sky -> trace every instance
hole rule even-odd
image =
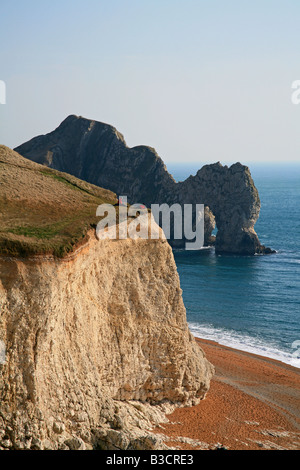
[[[113,125],[123,134],[128,146],[148,145],[154,148],[167,164],[185,163],[199,165],[219,161],[225,165],[239,161],[243,164],[277,162],[300,162],[300,106],[292,103],[292,83],[300,78],[300,4],[299,0],[171,0],[0,0],[0,79],[6,84],[6,104],[0,104],[0,143],[13,148],[37,135],[48,133],[54,129],[71,113]]]

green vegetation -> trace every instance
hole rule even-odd
[[[96,210],[99,204],[106,203],[115,203],[117,199],[115,194],[109,191],[87,183],[67,174],[59,172],[27,160],[6,147],[0,145],[0,255],[25,257],[30,255],[47,254],[62,257],[71,252],[87,240],[87,233],[90,229],[95,228],[99,220],[96,216]]]
[[[9,229],[8,228],[8,232],[13,233],[17,235],[23,235],[26,237],[34,237],[40,239],[50,239],[59,234],[61,228],[65,225],[64,221],[63,223],[57,223],[52,225],[48,225],[44,227],[40,227],[36,226],[36,227],[21,226]]]
[[[40,172],[46,176],[53,178],[56,180],[65,184],[72,188],[74,190],[82,191],[93,195],[93,190],[92,192],[88,190],[89,189],[83,187],[83,184],[85,184],[85,186],[88,186],[88,183],[82,181],[82,185],[77,185],[75,181],[77,179],[69,174],[69,178],[64,176],[64,177],[59,175],[57,171],[54,174],[53,169],[51,173],[50,171],[44,170]]]
[[[42,174],[46,176],[48,176],[55,179],[56,180],[68,185],[69,186],[70,186],[74,189],[80,190],[78,189],[81,189],[75,186],[75,185],[70,182],[65,178],[53,173],[49,173],[48,171],[41,171]]]

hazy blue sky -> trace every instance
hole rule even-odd
[[[0,143],[14,147],[39,134],[50,132],[69,114],[77,114],[114,125],[124,136],[129,146],[144,144],[154,147],[165,162],[193,162],[201,164],[214,162],[231,163],[238,161],[247,164],[264,161],[300,161],[300,107],[291,103],[292,82],[300,78],[300,0],[180,0],[50,0],[0,0],[0,79],[7,83],[7,104],[0,106]]]

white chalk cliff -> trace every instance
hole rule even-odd
[[[0,339],[6,346],[6,362],[0,366],[0,446],[15,448],[47,449],[70,448],[146,449],[164,446],[147,431],[154,424],[164,419],[164,411],[176,406],[197,404],[208,391],[213,369],[189,331],[177,272],[171,248],[165,240],[97,240],[92,229],[88,237],[88,242],[72,254],[61,259],[45,255],[23,258],[0,256]]]

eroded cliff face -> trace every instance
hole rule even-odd
[[[213,369],[189,331],[177,272],[171,248],[165,240],[97,240],[93,231],[89,231],[89,242],[64,259],[41,256],[25,259],[0,257],[0,339],[6,348],[6,362],[0,365],[0,446],[10,448],[52,449],[65,448],[75,449],[96,447],[114,449],[138,449],[163,448],[164,444],[148,432],[151,425],[165,420],[164,412],[174,407],[198,403],[208,391]]]

